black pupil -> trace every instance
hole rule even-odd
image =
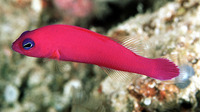
[[[28,48],[32,46],[31,43],[28,43],[23,46],[23,47]]]

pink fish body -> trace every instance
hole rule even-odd
[[[161,58],[153,59],[146,58],[138,55],[127,48],[105,36],[86,29],[74,26],[66,25],[47,25],[49,26],[42,27],[32,31],[25,32],[12,44],[12,49],[24,55],[41,58],[51,58],[59,60],[79,62],[83,63],[94,64],[99,66],[117,70],[141,74],[157,79],[162,80],[168,80],[173,78],[179,75],[179,68],[172,62],[166,59]]]

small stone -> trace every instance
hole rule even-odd
[[[40,0],[33,0],[31,4],[31,8],[35,11],[37,12],[41,12],[42,10],[42,1]]]
[[[4,97],[7,103],[13,103],[17,101],[19,95],[19,91],[15,86],[11,85],[7,85],[4,92]]]
[[[77,89],[83,88],[82,87],[82,85],[80,80],[74,80],[76,79],[72,80],[65,84],[64,89],[64,94],[63,92],[64,95],[70,97],[68,96],[72,96],[72,92],[70,92],[74,89],[72,88]]]
[[[145,98],[144,100],[144,104],[148,106],[149,105],[151,104],[151,99],[149,98]]]

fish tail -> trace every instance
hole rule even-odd
[[[174,83],[172,84],[176,84],[177,87],[181,89],[183,89],[189,86],[191,82],[191,77],[195,75],[195,72],[192,66],[186,64],[179,66],[180,70],[180,74],[172,80],[170,81]]]
[[[180,72],[179,68],[171,61],[167,59],[163,58],[156,58],[158,59],[154,59],[154,65],[156,65],[152,67],[151,75],[150,77],[161,80],[169,80],[178,76]]]

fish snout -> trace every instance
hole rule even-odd
[[[21,51],[19,47],[19,46],[16,41],[14,43],[13,41],[12,48],[13,50],[20,53]]]

